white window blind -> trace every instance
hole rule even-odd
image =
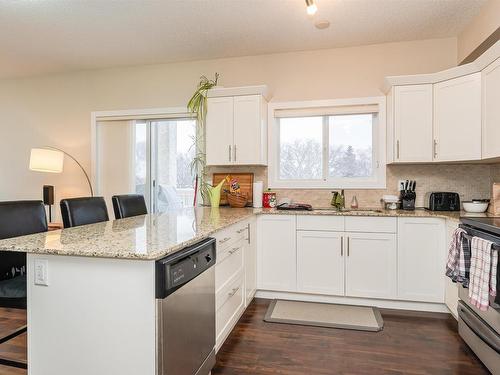
[[[324,106],[301,108],[296,108],[274,109],[274,118],[303,117],[323,116],[332,115],[364,114],[379,113],[379,104],[367,104],[365,105],[351,105],[329,106]]]

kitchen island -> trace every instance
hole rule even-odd
[[[417,227],[426,226],[439,236],[439,241],[430,239],[438,251],[430,250],[424,255],[436,261],[421,263],[423,267],[436,263],[434,274],[440,278],[445,251],[445,220],[457,225],[461,213],[453,212],[363,210],[340,212],[330,209],[311,211],[279,211],[274,209],[193,208],[155,215],[147,215],[20,237],[0,241],[0,250],[27,252],[28,300],[28,366],[30,375],[88,375],[131,374],[152,375],[157,373],[157,309],[155,297],[155,261],[211,236],[217,238],[218,263],[216,267],[217,317],[217,350],[223,342],[255,293],[257,278],[250,269],[259,268],[258,288],[262,297],[282,297],[330,302],[371,304],[388,307],[445,311],[442,286],[444,281],[437,280],[440,290],[430,289],[430,295],[403,294],[402,249],[412,243],[395,224],[413,218]],[[317,284],[306,288],[301,284],[317,278],[318,272],[308,274],[300,262],[314,252],[313,246],[294,243],[308,230],[313,235],[322,230],[330,240],[325,240],[326,247],[318,249],[322,255],[341,265],[348,259],[332,258],[327,249],[336,252],[339,238],[350,236],[356,241],[384,241],[394,247],[382,246],[381,251],[391,248],[386,258],[375,257],[387,271],[385,275],[393,275],[376,291],[365,291],[366,280],[362,275],[374,267],[364,270],[359,277],[351,271],[350,285]],[[382,231],[366,238],[349,233],[348,225],[369,225],[368,232]],[[251,237],[260,254],[257,262],[245,246]],[[363,255],[356,264],[356,258],[349,258],[351,267],[363,267]],[[254,223],[257,216],[259,222],[246,235],[247,223]],[[299,217],[318,217],[311,221]],[[357,287],[350,291],[349,285]]]
[[[147,215],[20,237],[0,241],[0,250],[27,252],[27,272],[28,374],[33,375],[107,375],[111,374],[130,375],[153,375],[157,373],[157,311],[155,289],[155,261],[183,249],[254,215],[253,209],[215,209],[199,208],[154,215]]]

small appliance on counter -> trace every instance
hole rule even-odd
[[[415,210],[415,205],[416,195],[415,191],[416,187],[416,181],[412,180],[406,180],[404,184],[403,190],[400,191],[401,208],[404,210]]]
[[[389,210],[395,210],[399,208],[399,205],[400,201],[398,196],[394,195],[383,195],[381,202],[384,209]]]
[[[425,201],[425,208],[432,211],[460,211],[460,201],[459,194],[454,192],[432,192],[426,194]]]

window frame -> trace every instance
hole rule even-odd
[[[146,122],[147,130],[147,169],[146,184],[149,188],[145,191],[145,199],[150,213],[154,213],[156,209],[153,205],[153,190],[152,172],[153,165],[151,145],[156,140],[152,139],[152,135],[151,127],[148,123],[155,120],[169,120],[192,119],[196,120],[195,115],[189,111],[187,107],[166,107],[164,108],[130,109],[126,110],[95,111],[91,112],[90,130],[91,136],[91,182],[96,195],[100,195],[100,182],[98,176],[98,169],[97,124],[101,121],[124,120],[137,120]],[[131,129],[130,147],[134,148],[135,134]],[[200,202],[201,196],[200,188],[197,192],[197,202]],[[196,137],[200,136],[198,127],[196,124]],[[135,168],[135,161],[132,161],[131,169]],[[203,146],[197,144],[197,148]]]
[[[268,147],[269,160],[268,165],[268,188],[283,189],[329,189],[333,188],[358,189],[386,189],[386,100],[384,96],[375,97],[323,100],[268,103],[268,122],[269,126]],[[312,109],[320,111],[322,107],[329,108],[351,106],[362,106],[364,105],[378,105],[378,111],[374,117],[372,140],[374,173],[372,177],[366,178],[347,178],[343,177],[337,178],[329,176],[327,163],[329,150],[329,129],[328,118],[329,114],[325,113],[323,123],[322,145],[323,175],[321,179],[284,180],[279,178],[280,156],[280,139],[279,124],[280,118],[275,116],[275,110]],[[373,112],[367,110],[366,114]]]

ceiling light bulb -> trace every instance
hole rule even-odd
[[[313,0],[306,0],[307,10],[307,14],[310,15],[314,15],[317,11],[318,8],[317,7]]]

